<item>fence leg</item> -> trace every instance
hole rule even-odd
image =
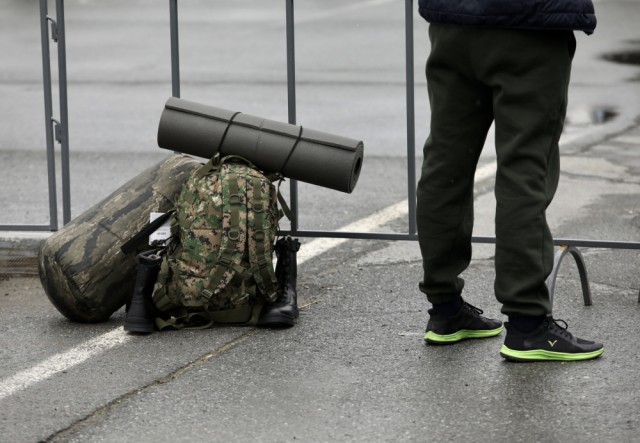
[[[556,280],[560,265],[563,259],[568,253],[572,255],[576,263],[579,273],[585,307],[592,305],[592,301],[587,272],[585,263],[581,253],[575,246],[561,246],[559,251],[555,252],[553,269],[546,282],[548,287],[551,304],[553,305]]]
[[[170,28],[171,50],[171,61],[172,95],[179,98],[180,96],[180,75],[179,52],[178,21],[178,9],[177,0],[170,0]]]
[[[58,230],[57,200],[56,187],[55,152],[53,132],[52,89],[50,59],[49,29],[48,27],[49,21],[51,22],[52,34],[53,39],[57,40],[57,25],[55,21],[48,17],[48,7],[47,0],[40,0],[41,37],[42,55],[43,79],[44,96],[46,143],[48,178],[50,218],[50,231]]]
[[[71,219],[70,190],[70,179],[69,136],[67,85],[66,54],[66,37],[64,11],[64,0],[56,0],[57,32],[58,54],[59,87],[60,105],[60,120],[58,136],[58,140],[61,145],[61,165],[63,216],[63,223],[67,224]]]
[[[294,0],[285,0],[286,4],[286,35],[287,57],[287,76],[288,98],[288,123],[296,125],[296,91],[295,68],[295,44],[294,21]],[[294,216],[291,222],[291,233],[295,234],[298,229],[298,185],[296,180],[290,180],[290,208]]]
[[[64,8],[64,0],[56,0],[56,19],[49,17],[47,12],[48,8],[47,0],[40,0],[41,30],[43,61],[43,75],[45,106],[47,153],[49,173],[51,224],[51,230],[57,230],[57,204],[55,195],[55,164],[52,131],[56,141],[61,144],[61,163],[63,218],[63,225],[71,220],[70,197],[69,137],[66,59],[66,46]],[[58,60],[60,121],[54,119],[52,113],[52,92],[51,83],[49,35],[47,25],[50,21],[51,25],[51,39],[57,43]]]
[[[414,235],[417,231],[416,208],[416,177],[415,154],[415,94],[414,65],[413,0],[405,0],[405,24],[406,90],[407,146],[407,166],[408,202],[408,218],[409,222],[408,229],[410,235]]]

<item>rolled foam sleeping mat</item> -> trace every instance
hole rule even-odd
[[[172,97],[168,99],[161,115],[158,131],[158,145],[162,148],[204,158],[211,158],[216,154],[241,156],[252,162],[256,167],[268,173],[281,173],[284,177],[344,192],[351,193],[356,185],[362,166],[364,145],[362,141],[236,112]]]
[[[73,321],[91,323],[105,321],[126,303],[132,295],[136,277],[137,265],[136,255],[149,247],[147,238],[141,239],[140,243],[134,246],[135,252],[124,254],[120,249],[122,245],[140,231],[149,222],[150,212],[166,212],[173,209],[175,200],[189,174],[195,167],[200,166],[201,162],[183,155],[174,155],[136,176],[109,196],[89,209],[56,232],[44,242],[39,251],[38,260],[39,277],[49,299],[62,314]]]

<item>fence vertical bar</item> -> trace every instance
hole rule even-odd
[[[415,111],[414,60],[413,23],[413,0],[406,0],[405,5],[406,71],[406,102],[407,134],[407,161],[408,201],[409,235],[415,234],[417,230],[416,221],[416,178],[415,155]]]
[[[44,96],[45,124],[48,177],[50,220],[49,227],[53,231],[58,229],[56,182],[55,159],[54,143],[52,129],[52,124],[53,114],[50,60],[50,52],[48,22],[48,7],[47,0],[40,0],[41,37],[42,55]]]
[[[288,98],[288,123],[296,125],[296,101],[295,68],[295,47],[294,24],[294,4],[293,0],[286,0],[286,30],[287,52],[287,76]],[[294,216],[291,222],[291,230],[294,234],[298,229],[298,186],[297,181],[291,179],[290,186],[290,208]]]
[[[64,0],[56,0],[56,11],[58,35],[58,60],[59,80],[60,122],[61,164],[62,186],[63,216],[63,223],[66,224],[71,220],[70,195],[70,174],[69,141],[68,106],[67,91],[66,50],[64,7]]]
[[[178,24],[178,11],[177,0],[170,0],[170,27],[171,49],[171,66],[172,88],[172,96],[180,98],[180,76],[179,53]]]

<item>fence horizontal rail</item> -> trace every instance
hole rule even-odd
[[[410,241],[414,241],[418,240],[417,234],[373,232],[309,230],[300,231],[282,230],[278,233],[283,236],[287,235],[303,237],[332,238],[355,239],[399,240]],[[613,249],[628,249],[635,250],[640,249],[640,242],[608,241],[560,238],[555,238],[553,242],[555,246],[566,246]],[[496,244],[496,238],[489,236],[472,236],[472,243],[481,244]]]
[[[0,225],[0,231],[54,231],[58,229],[57,214],[57,202],[55,192],[54,140],[60,142],[62,147],[63,224],[70,222],[70,204],[68,154],[67,90],[64,9],[64,0],[56,0],[56,15],[55,19],[48,15],[47,4],[50,0],[40,0],[41,32],[43,55],[43,80],[45,92],[45,110],[50,197],[50,225]],[[413,16],[414,0],[405,0],[405,40],[406,122],[408,209],[408,233],[307,230],[300,230],[296,222],[291,223],[290,230],[279,231],[281,235],[292,235],[302,237],[394,240],[417,241],[416,214],[415,140],[414,79]],[[296,124],[296,89],[294,0],[285,0],[286,32],[288,115],[289,123]],[[172,90],[173,96],[180,97],[179,27],[178,14],[178,0],[169,0]],[[52,112],[49,42],[50,37],[58,44],[58,63],[60,90],[60,102],[61,123],[54,119]],[[640,242],[613,241],[557,238],[553,240],[556,246],[565,246],[622,249],[640,249]],[[298,209],[298,195],[297,182],[291,180],[290,205],[296,216]],[[472,243],[496,243],[495,237],[473,236]],[[51,36],[49,36],[48,24],[51,24]]]

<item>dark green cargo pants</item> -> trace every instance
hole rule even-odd
[[[463,291],[464,281],[460,276],[470,263],[473,220],[474,172],[489,129],[495,119],[497,166],[495,187],[496,209],[495,293],[504,314],[537,316],[549,313],[551,308],[545,280],[554,266],[552,237],[546,221],[545,212],[555,193],[559,178],[559,159],[558,144],[565,118],[571,62],[575,48],[573,32],[483,29],[430,25],[431,50],[426,69],[431,112],[431,131],[424,147],[424,161],[417,191],[417,226],[425,276],[419,287],[432,303],[448,302]]]

